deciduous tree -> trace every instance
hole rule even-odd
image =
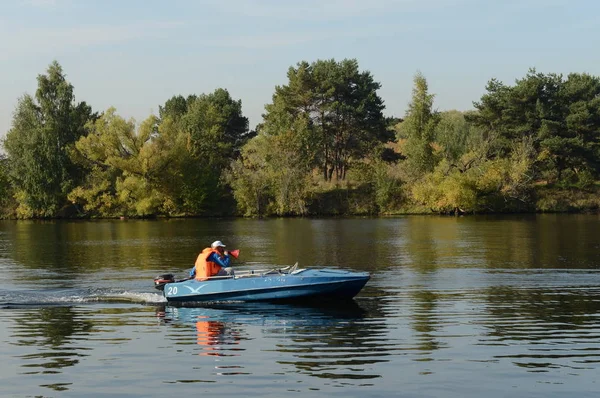
[[[159,136],[168,136],[177,142],[178,156],[169,168],[170,181],[163,181],[162,186],[168,190],[171,205],[181,213],[188,214],[222,213],[229,210],[222,207],[227,193],[221,179],[223,171],[229,167],[231,161],[238,156],[241,146],[255,134],[248,129],[248,119],[243,115],[241,100],[234,100],[226,89],[217,89],[213,93],[188,96],[186,100],[181,96],[176,96],[167,101],[164,107],[161,107],[161,121],[159,125]]]
[[[74,202],[79,204],[88,212],[100,212],[100,216],[119,215],[142,216],[154,215],[160,213],[164,198],[159,183],[166,167],[177,154],[161,143],[161,139],[157,137],[157,118],[151,115],[137,128],[134,119],[126,120],[117,115],[114,108],[109,108],[99,119],[89,125],[90,134],[79,139],[75,145],[76,149],[73,156],[80,164],[90,169],[86,183],[73,190],[68,197]]]
[[[82,170],[72,163],[68,155],[69,149],[75,141],[85,133],[84,126],[87,121],[94,118],[90,107],[84,102],[76,103],[72,86],[67,80],[60,65],[55,60],[48,68],[46,74],[38,75],[38,87],[35,98],[27,94],[19,100],[13,117],[12,127],[7,134],[4,144],[9,158],[9,173],[11,181],[17,192],[19,204],[19,215],[26,217],[55,217],[66,203],[67,193],[82,179]]]

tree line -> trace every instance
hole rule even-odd
[[[355,59],[303,61],[288,69],[286,85],[277,86],[258,126],[251,131],[240,100],[232,98],[223,87],[207,94],[175,95],[159,107],[158,115],[150,115],[140,123],[121,117],[113,107],[97,113],[85,102],[76,102],[73,88],[56,60],[37,78],[38,86],[34,96],[27,94],[17,100],[11,127],[2,143],[7,155],[0,157],[0,210],[3,218],[205,216],[225,215],[272,216],[355,214],[445,213],[594,210],[600,207],[597,182],[600,171],[600,78],[585,73],[543,74],[532,69],[511,86],[493,79],[487,84],[486,91],[470,111],[437,111],[425,77],[419,73],[415,74],[411,102],[402,118],[384,117],[385,106],[378,92],[381,86],[369,71],[362,71]]]

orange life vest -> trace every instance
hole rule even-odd
[[[218,264],[211,261],[207,261],[207,259],[212,253],[216,253],[219,255],[218,251],[211,248],[205,248],[199,255],[195,263],[195,279],[200,281],[206,280],[210,277],[216,275],[220,271],[222,267]]]

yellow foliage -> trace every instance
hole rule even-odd
[[[34,217],[34,213],[33,209],[26,204],[27,194],[23,191],[18,190],[15,194],[15,199],[17,200],[18,206],[16,210],[16,217],[20,219],[28,219]]]
[[[447,161],[443,160],[436,168],[433,172],[426,174],[423,180],[414,184],[412,190],[413,199],[417,202],[427,206],[434,211],[447,213],[458,210],[463,211],[475,211],[477,203],[477,191],[476,180],[468,173],[461,173],[455,168],[450,168]]]

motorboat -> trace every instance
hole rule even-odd
[[[231,276],[217,276],[202,280],[190,278],[177,281],[172,274],[165,274],[157,276],[154,280],[154,286],[163,293],[169,303],[201,302],[256,301],[287,301],[311,299],[329,299],[338,300],[351,299],[356,296],[370,279],[370,274],[366,272],[358,272],[335,268],[299,268],[297,263],[290,267],[259,270],[238,270]]]

